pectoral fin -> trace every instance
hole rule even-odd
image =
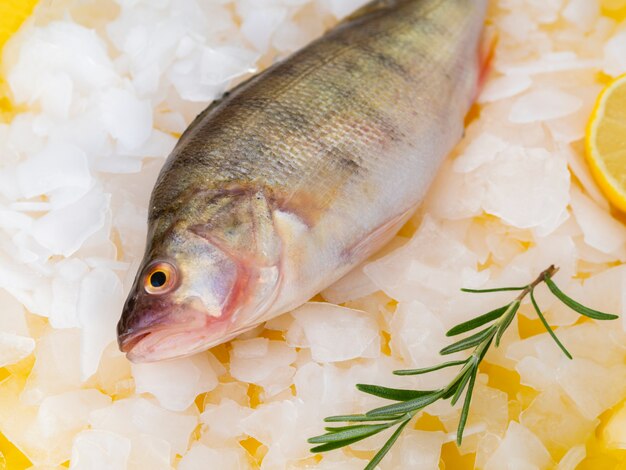
[[[408,220],[413,213],[414,209],[408,211],[390,219],[372,231],[364,238],[355,244],[344,252],[345,257],[352,260],[363,260],[375,253],[391,240],[394,236]]]

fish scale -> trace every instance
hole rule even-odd
[[[157,181],[150,205],[148,247],[119,327],[120,344],[133,360],[152,360],[186,354],[217,344],[301,303],[353,268],[389,240],[422,199],[442,162],[462,136],[464,118],[476,93],[480,69],[478,53],[487,0],[386,0],[368,4],[312,44],[242,84],[207,109],[191,124],[166,162]],[[143,287],[155,262],[166,262],[179,282],[156,300]],[[172,352],[172,334],[180,339],[181,347]],[[226,217],[226,210],[237,211],[238,217]]]

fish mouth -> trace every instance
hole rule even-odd
[[[147,331],[146,332],[130,333],[125,334],[119,337],[118,340],[119,347],[122,352],[127,353],[131,351],[134,347],[146,337],[151,333]]]
[[[127,358],[134,363],[146,363],[180,358],[192,355],[201,351],[207,349],[207,334],[197,330],[174,328],[165,328],[163,329],[152,329],[148,331],[139,331],[120,336],[119,341],[119,345],[122,352],[126,353]]]

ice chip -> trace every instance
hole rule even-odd
[[[103,351],[110,342],[115,341],[115,328],[124,300],[124,294],[121,282],[116,274],[108,268],[95,268],[81,281],[78,303],[78,315],[81,328],[81,377],[85,379],[92,375],[97,369]]]
[[[106,45],[95,31],[69,21],[54,21],[43,27],[34,28],[20,41],[10,43],[9,48],[17,48],[18,58],[17,63],[8,71],[7,79],[17,103],[26,104],[43,97],[44,105],[49,109],[54,109],[60,103],[59,111],[64,111],[63,99],[55,95],[58,91],[59,83],[51,87],[49,84],[59,80],[59,74],[68,76],[77,92],[82,93],[98,90],[114,81],[116,77],[112,62],[107,53]],[[66,87],[67,83],[60,88]]]
[[[75,329],[57,330],[51,329],[38,339],[35,354],[36,359],[35,364],[28,378],[20,399],[26,404],[36,404],[41,402],[46,396],[58,394],[80,388],[81,382],[79,367],[79,331]]]
[[[561,366],[556,373],[558,383],[578,407],[581,414],[586,418],[590,420],[598,417],[601,413],[617,404],[623,397],[626,392],[626,365],[616,365],[609,367],[604,367],[591,360],[577,358]]]
[[[286,8],[277,6],[276,7],[268,5],[263,8],[257,8],[251,9],[244,15],[244,19],[241,28],[242,33],[256,49],[263,51],[267,49],[270,43],[271,37],[277,28],[288,14]]]
[[[183,455],[188,446],[189,436],[197,425],[198,419],[195,414],[187,413],[177,413],[166,410],[146,399],[134,397],[115,401],[109,407],[96,410],[90,413],[89,422],[92,428],[120,434],[133,440],[143,434],[155,437],[168,442],[171,447],[171,458],[178,454]]]
[[[298,423],[298,413],[301,409],[296,402],[289,400],[286,400],[262,405],[256,408],[252,414],[251,414],[241,422],[241,426],[246,434],[254,438],[268,447],[284,438],[289,439],[290,435],[295,437]]]
[[[582,100],[575,96],[560,90],[556,89],[543,89],[529,92],[516,100],[509,115],[509,120],[514,123],[529,123],[537,121],[546,121],[569,115],[577,111],[582,105]]]
[[[423,205],[431,215],[445,219],[456,220],[479,215],[482,211],[482,203],[484,196],[485,188],[476,172],[466,173],[451,169],[451,162],[445,161],[442,170],[435,180]],[[471,165],[479,160],[486,162],[489,158],[488,151],[473,162],[466,162]],[[459,193],[465,194],[462,198],[457,197]],[[465,165],[464,161],[461,166]]]
[[[23,336],[29,336],[29,330],[27,324],[23,305],[19,302],[11,295],[3,289],[0,289],[0,310],[2,311],[2,315],[0,315],[0,332],[13,334]]]
[[[27,198],[50,193],[52,191],[72,187],[85,193],[93,183],[88,166],[87,158],[84,152],[76,146],[58,142],[51,142],[40,152],[18,165],[16,171],[17,182],[23,196]]]
[[[214,389],[218,383],[216,375],[210,364],[206,354],[200,354],[190,357],[158,363],[132,364],[132,373],[135,380],[137,393],[150,393],[155,396],[161,405],[168,410],[177,411],[183,411],[192,405],[197,395]]]
[[[520,422],[538,437],[539,437],[546,447],[557,452],[564,452],[581,442],[585,442],[593,433],[599,421],[584,417],[573,403],[562,392],[558,387],[552,387],[538,395],[526,409],[521,413]]]
[[[462,154],[455,159],[453,167],[454,171],[465,173],[471,172],[483,165],[491,163],[495,159],[496,155],[509,147],[508,143],[499,137],[488,132],[483,132],[473,139],[469,145],[465,149]]]
[[[449,296],[449,292],[465,287],[471,287],[485,282],[490,274],[486,271],[477,272],[477,256],[462,241],[464,228],[459,229],[453,224],[437,220],[430,215],[426,215],[416,233],[409,243],[383,257],[365,265],[364,270],[374,283],[388,295],[396,300],[409,302],[416,300],[435,306],[435,302],[442,302]],[[424,250],[423,246],[428,246],[429,250]]]
[[[602,442],[610,449],[626,449],[626,403],[622,403],[611,416],[606,424],[602,433]]]
[[[111,398],[94,389],[86,389],[82,390],[73,390],[57,395],[49,396],[43,400],[38,410],[37,417],[37,423],[43,436],[47,438],[51,438],[63,434],[68,435],[69,441],[77,433],[87,426],[89,413],[94,410],[106,407],[111,404]]]
[[[590,2],[586,0],[569,0],[562,14],[565,19],[574,24],[581,30],[587,32],[593,27],[600,13],[600,5],[595,2]]]
[[[355,300],[373,293],[377,291],[376,287],[368,277],[364,274],[362,266],[358,266],[345,276],[333,284],[322,291],[321,294],[327,301],[337,304],[341,304],[348,301]]]
[[[504,438],[497,449],[489,459],[484,470],[515,470],[525,468],[531,469],[547,470],[552,463],[550,455],[545,448],[540,440],[529,430],[515,421],[511,421],[506,434]]]
[[[439,467],[441,448],[445,439],[445,434],[441,432],[430,432],[407,429],[394,447],[393,452],[389,457],[388,468],[407,469],[435,469]]]
[[[619,250],[623,249],[626,241],[626,234],[624,231],[624,226],[575,187],[573,187],[571,193],[571,200],[572,210],[575,217],[584,234],[585,243],[604,253],[615,253]]]
[[[209,85],[222,87],[234,78],[253,72],[255,69],[254,63],[258,56],[251,51],[237,48],[224,46],[225,47],[213,48],[204,51],[201,64],[201,75],[202,83]]]
[[[527,149],[520,147],[511,147],[499,153],[490,166],[485,169],[485,177],[486,191],[483,204],[485,212],[501,217],[506,223],[519,228],[540,228],[543,234],[548,234],[561,224],[567,215],[567,206],[569,199],[570,176],[565,159],[540,148]]]
[[[88,271],[87,264],[78,259],[63,259],[54,266],[55,270],[55,275],[52,281],[52,300],[50,316],[50,324],[55,328],[74,328],[80,326],[77,308],[79,297],[79,293],[80,283]]]
[[[119,435],[110,432],[98,430],[87,430],[78,434],[75,439],[70,462],[70,470],[126,470],[131,449],[131,444],[130,440]]]
[[[242,381],[257,384],[263,387],[268,395],[274,395],[284,390],[290,386],[295,369],[289,365],[296,360],[296,351],[281,341],[271,341],[264,338],[256,338],[256,339],[232,341],[233,348],[230,355],[230,372],[233,377]]]
[[[112,137],[118,141],[124,149],[132,150],[143,144],[149,137],[152,130],[153,121],[152,108],[149,101],[140,99],[131,92],[127,90],[118,88],[111,88],[103,94],[100,106],[102,111],[102,118],[108,131]]]
[[[32,235],[39,244],[56,254],[69,256],[78,250],[88,237],[104,226],[106,213],[110,197],[97,189],[93,189],[83,197],[69,206],[53,210],[35,221],[32,230]]]
[[[236,470],[244,468],[247,464],[243,449],[231,448],[226,448],[220,449],[210,448],[202,444],[196,443],[191,448],[183,457],[178,465],[178,470],[204,470],[209,469],[232,470]]]
[[[293,314],[298,324],[302,327],[310,348],[313,360],[320,362],[339,362],[361,357],[378,357],[380,348],[380,342],[378,326],[375,318],[369,313],[325,303],[310,302],[295,310]]]
[[[622,29],[617,32],[604,46],[604,72],[615,77],[620,75],[626,72],[626,30]]]
[[[41,102],[43,111],[51,117],[56,118],[67,118],[69,114],[73,96],[74,83],[68,74],[64,73],[58,73],[49,77],[41,91]]]
[[[202,414],[201,421],[207,426],[207,430],[204,435],[208,438],[210,442],[228,442],[244,436],[243,430],[241,426],[241,422],[252,413],[252,409],[242,406],[229,398],[225,398],[217,405],[208,404]]]
[[[485,85],[478,99],[479,103],[487,103],[500,100],[514,96],[527,90],[532,84],[532,80],[527,76],[519,74],[513,75],[506,75],[488,81]]]
[[[342,19],[355,11],[367,3],[367,0],[326,0],[327,6],[332,14],[338,19]]]
[[[29,356],[35,348],[35,340],[31,338],[10,333],[0,332],[0,367],[4,367],[8,365],[14,364]]]
[[[402,302],[398,306],[391,320],[390,328],[391,338],[391,347],[393,352],[399,355],[413,368],[427,367],[440,362],[439,351],[450,343],[445,335],[445,329],[439,318],[421,303],[415,301],[408,303]]]
[[[146,469],[155,470],[172,470],[171,447],[169,443],[162,439],[144,434],[142,434],[132,439],[132,447],[128,465],[128,470],[142,470]]]
[[[555,470],[575,470],[581,462],[585,459],[586,455],[586,449],[584,445],[578,445],[569,449],[566,454],[562,457],[557,466]]]

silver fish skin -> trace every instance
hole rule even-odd
[[[424,197],[443,160],[463,136],[464,119],[476,95],[481,70],[480,47],[488,0],[379,0],[366,5],[313,43],[240,85],[202,112],[184,133],[162,169],[150,201],[148,238],[145,254],[117,327],[120,347],[133,362],[154,361],[193,354],[223,342],[301,304],[346,273],[384,245],[395,234]]]

